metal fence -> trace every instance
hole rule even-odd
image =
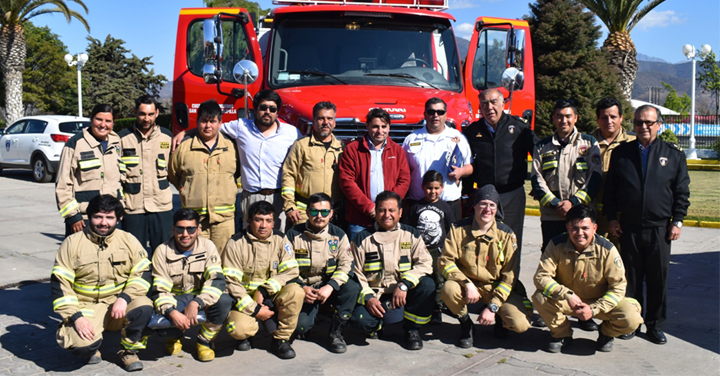
[[[695,130],[696,148],[709,149],[720,137],[720,116],[712,115],[695,115]],[[660,134],[668,128],[675,133],[678,138],[679,143],[682,148],[689,148],[690,126],[691,119],[690,115],[667,115],[663,117],[663,123],[660,129]]]

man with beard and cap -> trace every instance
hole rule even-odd
[[[485,185],[476,191],[473,202],[475,211],[474,217],[454,223],[446,239],[443,253],[438,261],[438,269],[442,271],[446,281],[442,290],[442,298],[452,313],[459,317],[461,331],[457,345],[462,348],[470,348],[473,344],[474,325],[468,313],[467,305],[481,301],[487,304],[477,320],[482,325],[490,325],[495,322],[494,335],[499,338],[506,337],[508,329],[520,333],[524,332],[531,326],[528,319],[533,310],[525,305],[523,295],[512,289],[519,274],[519,257],[516,237],[511,228],[495,219],[500,207],[500,196],[493,185]]]

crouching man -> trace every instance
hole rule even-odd
[[[200,361],[212,361],[215,356],[212,346],[212,342],[226,320],[232,305],[232,300],[227,294],[223,294],[225,287],[225,278],[222,272],[220,256],[213,242],[207,238],[199,237],[200,230],[200,215],[192,209],[182,208],[173,215],[173,238],[162,244],[155,251],[153,257],[153,284],[150,295],[154,302],[157,312],[169,319],[175,328],[156,330],[161,337],[169,337],[165,344],[167,352],[172,355],[179,353],[182,348],[181,338],[184,331],[198,324],[198,311],[205,311],[206,321],[202,323],[197,338],[197,356]]]
[[[283,359],[291,359],[296,355],[289,341],[296,327],[305,294],[299,284],[289,282],[298,277],[299,273],[292,246],[284,233],[274,231],[275,210],[272,204],[266,201],[258,201],[249,206],[247,214],[249,221],[246,229],[234,235],[228,242],[222,255],[223,271],[226,277],[228,291],[235,303],[235,309],[231,310],[227,323],[227,329],[231,336],[238,341],[236,348],[240,351],[246,351],[251,349],[250,338],[256,334],[259,329],[258,321],[263,322],[264,326],[273,336],[271,351]]]
[[[611,242],[596,234],[597,227],[595,210],[587,205],[578,205],[569,210],[566,216],[567,222],[567,234],[559,235],[551,240],[541,258],[534,279],[537,290],[532,298],[536,308],[547,324],[553,337],[546,350],[555,354],[572,343],[572,329],[565,315],[575,315],[580,321],[595,318],[602,320],[597,345],[598,351],[608,352],[612,350],[614,337],[635,331],[642,322],[640,303],[631,298],[625,298],[626,282],[624,265],[618,252]]]
[[[147,337],[143,332],[152,315],[152,302],[145,296],[150,288],[150,263],[144,248],[134,236],[115,227],[123,214],[123,206],[117,198],[109,195],[98,195],[88,203],[87,211],[90,226],[65,238],[58,251],[51,277],[51,293],[53,301],[53,310],[63,318],[55,338],[60,346],[78,356],[88,359],[88,365],[101,362],[100,347],[102,343],[104,330],[122,330],[120,348],[118,355],[126,371],[140,371],[144,367],[137,355],[138,350],[145,349]]]

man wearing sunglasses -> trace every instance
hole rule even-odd
[[[198,311],[205,311],[207,318],[198,332],[196,345],[198,360],[203,361],[211,361],[215,358],[212,342],[220,330],[228,315],[232,305],[232,299],[225,293],[225,278],[222,272],[220,256],[213,242],[200,236],[200,215],[192,209],[182,208],[173,215],[173,237],[158,247],[153,256],[153,284],[149,296],[153,300],[156,311],[164,316],[174,324],[174,329],[156,330],[160,336],[168,338],[164,344],[169,355],[173,355],[181,352],[183,332],[198,324]]]
[[[282,195],[284,202],[283,209],[291,225],[304,223],[308,218],[305,213],[310,195],[321,191],[331,196],[334,204],[341,202],[342,196],[338,182],[338,165],[344,144],[332,134],[335,127],[336,106],[332,102],[323,101],[317,103],[313,108],[313,114],[312,133],[296,141],[291,147],[283,166],[282,177]]]
[[[320,305],[329,302],[334,308],[333,323],[329,334],[330,351],[343,354],[347,349],[342,333],[350,318],[360,290],[359,284],[353,279],[352,266],[353,259],[348,238],[343,230],[329,222],[334,212],[331,206],[331,197],[324,193],[315,193],[308,198],[308,206],[306,213],[308,219],[306,223],[297,225],[290,229],[287,235],[295,250],[295,257],[298,262],[300,274],[296,281],[305,290],[305,297],[295,332],[296,338],[301,338],[313,327]]]
[[[411,200],[419,201],[425,197],[422,187],[422,177],[429,170],[435,170],[441,173],[445,178],[443,191],[440,199],[447,202],[451,209],[457,213],[461,212],[460,200],[462,193],[461,178],[472,174],[473,170],[471,150],[466,138],[459,130],[446,125],[447,115],[447,105],[442,99],[435,97],[428,100],[425,104],[424,116],[426,125],[414,131],[406,137],[403,143],[403,148],[406,152],[408,162],[411,174],[411,181],[408,196]]]
[[[667,342],[663,329],[667,316],[667,283],[671,249],[671,242],[679,239],[684,218],[689,206],[689,178],[685,155],[677,145],[665,142],[656,137],[663,121],[659,111],[655,106],[645,105],[635,111],[634,126],[637,142],[628,142],[619,146],[613,151],[604,190],[603,208],[609,222],[609,230],[620,239],[622,257],[625,264],[628,283],[626,295],[639,301],[643,306],[648,337],[655,343],[662,344]],[[647,299],[643,305],[643,282],[646,281]],[[632,338],[633,333],[624,338]]]

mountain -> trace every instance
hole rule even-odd
[[[640,53],[637,54],[637,59],[638,61],[657,62],[664,63],[668,63],[668,62],[660,58],[654,57]]]
[[[470,42],[469,40],[459,37],[456,38],[456,39],[458,47],[458,51],[460,58],[461,61],[464,61],[468,53]]]

